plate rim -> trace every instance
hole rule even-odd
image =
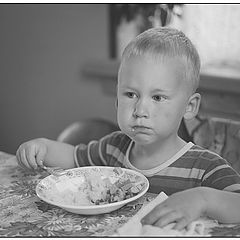
[[[57,204],[54,202],[45,198],[41,197],[38,192],[38,189],[42,181],[52,177],[52,175],[50,175],[40,180],[35,189],[36,195],[42,200],[48,203],[61,208],[67,209],[86,210],[90,209],[91,210],[99,209],[107,207],[114,207],[120,205],[124,205],[137,199],[141,197],[148,191],[149,187],[149,181],[146,176],[139,172],[135,170],[121,167],[118,168],[124,169],[122,170],[128,172],[129,172],[139,176],[145,180],[143,181],[147,184],[144,190],[138,194],[134,196],[119,202],[115,202],[106,204],[96,205],[81,205],[79,206],[75,205],[61,204]],[[108,166],[82,166],[84,167],[79,167],[68,169],[66,169],[67,172],[80,170],[82,169],[105,168],[113,169],[118,167]]]

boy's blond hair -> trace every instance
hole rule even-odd
[[[123,52],[121,61],[121,65],[126,60],[133,56],[148,56],[154,59],[159,60],[159,59],[163,60],[167,57],[171,58],[176,58],[180,59],[183,64],[185,69],[184,76],[189,82],[192,86],[192,91],[195,92],[198,87],[199,83],[200,61],[199,55],[196,49],[192,43],[189,38],[187,38],[183,32],[172,28],[164,27],[159,28],[151,28],[140,34],[133,40],[128,44]]]

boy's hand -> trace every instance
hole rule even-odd
[[[19,165],[24,168],[31,169],[37,169],[39,165],[42,165],[46,155],[47,151],[47,146],[45,143],[45,139],[41,138],[39,138],[24,143],[20,145],[16,153],[16,157]]]
[[[176,193],[172,195],[167,199],[156,207],[142,219],[142,225],[152,225],[156,226],[163,227],[171,223],[175,223],[174,229],[179,230],[183,229],[185,227],[194,220],[200,217],[205,211],[206,207],[206,203],[200,191],[200,187],[196,187],[191,189]]]

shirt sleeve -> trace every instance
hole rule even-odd
[[[220,158],[216,160],[212,162],[212,163],[208,168],[203,177],[203,180],[202,185],[205,186],[209,186],[218,189],[228,191],[236,192],[240,193],[240,176],[229,164],[225,159],[221,158]]]

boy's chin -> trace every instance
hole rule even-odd
[[[138,135],[131,136],[131,139],[136,143],[142,145],[147,145],[155,142],[155,138],[153,136],[149,135],[142,134],[138,134]]]

